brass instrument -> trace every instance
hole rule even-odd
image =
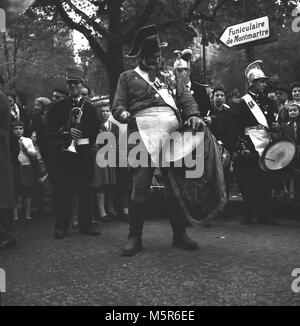
[[[72,127],[78,129],[80,124],[82,120],[83,112],[83,103],[81,108],[77,107],[75,107],[71,110],[70,114],[70,118],[69,120],[71,126],[72,122],[72,121],[75,117],[75,125]],[[77,154],[76,146],[77,142],[77,140],[72,140],[70,146],[64,151],[72,153]]]

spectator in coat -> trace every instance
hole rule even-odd
[[[16,244],[16,239],[8,232],[9,226],[9,219],[10,211],[14,208],[15,202],[14,202],[13,179],[12,164],[11,166],[10,151],[9,141],[10,135],[10,112],[8,103],[7,98],[3,91],[4,85],[4,80],[0,74],[0,172],[1,170],[0,177],[0,250],[2,250],[12,246]]]

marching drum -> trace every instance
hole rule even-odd
[[[299,156],[299,152],[295,144],[291,139],[285,138],[281,138],[271,142],[271,143],[267,145],[259,159],[259,164],[262,169],[267,172],[279,172],[285,175],[292,176],[296,175],[300,172],[300,168],[298,156]]]

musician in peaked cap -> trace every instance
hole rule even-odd
[[[120,75],[113,106],[113,115],[115,119],[122,123],[128,123],[129,134],[137,130],[141,136],[141,134],[147,133],[147,129],[142,131],[140,122],[152,120],[156,125],[164,126],[162,131],[178,130],[181,117],[177,104],[181,106],[184,120],[195,130],[199,129],[203,122],[200,118],[200,113],[191,93],[185,89],[180,94],[176,93],[176,99],[172,86],[175,81],[172,77],[161,70],[161,47],[164,45],[160,41],[157,29],[155,25],[151,25],[139,29],[135,35],[131,51],[128,55],[138,59],[138,65],[135,69],[126,71]],[[139,252],[142,248],[142,233],[144,218],[144,213],[145,205],[154,171],[153,167],[139,167],[133,168],[133,187],[129,212],[130,214],[130,227],[128,241],[123,251],[123,256],[132,256]],[[186,233],[186,222],[182,214],[180,214],[180,207],[174,199],[174,205],[170,204],[172,211],[170,214],[170,222],[173,229],[173,245],[188,250],[194,250],[198,249],[197,243],[189,238]],[[147,148],[148,151],[147,156],[151,152],[151,159],[157,154],[159,154],[159,149],[154,149],[152,152]],[[164,176],[166,176],[166,170],[162,169]],[[165,177],[165,185],[169,186]]]
[[[54,157],[54,212],[56,219],[55,231],[54,238],[61,239],[65,237],[72,217],[72,200],[76,194],[79,204],[79,221],[80,233],[93,236],[100,235],[91,225],[92,218],[91,209],[91,186],[93,166],[93,162],[92,147],[95,142],[97,134],[97,112],[95,107],[83,99],[81,92],[83,81],[83,71],[75,67],[71,67],[67,71],[66,81],[69,94],[67,98],[54,104],[48,117],[48,125],[50,136],[53,140],[56,146]],[[70,151],[70,144],[75,144],[75,153]],[[79,118],[81,112],[83,115]]]
[[[249,86],[247,94],[243,96],[240,105],[240,109],[237,120],[237,130],[238,134],[237,149],[239,155],[237,164],[239,185],[243,196],[245,208],[245,216],[241,224],[251,224],[254,217],[258,218],[260,223],[273,225],[277,223],[272,217],[272,195],[271,197],[272,181],[271,176],[260,168],[259,163],[259,157],[262,153],[264,149],[269,143],[271,139],[271,135],[274,130],[274,112],[276,112],[276,102],[268,98],[265,94],[268,78],[261,69],[262,60],[257,60],[246,67],[245,73]]]

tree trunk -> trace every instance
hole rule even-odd
[[[114,97],[117,86],[118,80],[120,75],[124,70],[123,54],[122,47],[118,42],[114,40],[110,40],[108,46],[108,54],[109,52],[108,62],[106,65],[106,69],[109,81],[109,95],[111,106],[113,103]]]
[[[108,62],[106,66],[107,71],[109,80],[110,97],[110,101],[111,105],[112,105],[118,81],[119,76],[124,70],[123,56],[123,52],[122,45],[120,37],[121,31],[120,32],[121,14],[121,10],[122,0],[114,0],[112,1],[107,1],[107,7],[109,15],[109,25],[108,29],[110,36],[107,42],[108,47],[107,48],[108,58]]]
[[[6,35],[7,34],[3,33],[3,38],[4,52],[4,56],[6,61],[7,79],[8,86],[10,89],[11,84],[11,80],[10,63],[9,46],[7,40]]]

